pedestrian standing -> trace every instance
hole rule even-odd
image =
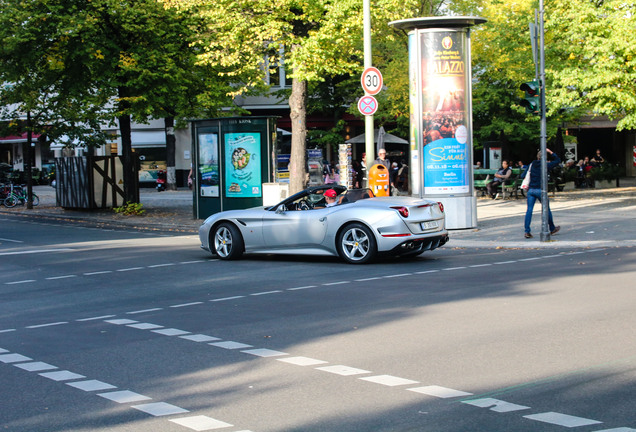
[[[525,217],[525,238],[528,239],[534,237],[531,233],[531,223],[534,206],[537,200],[541,203],[542,190],[541,151],[537,155],[537,159],[531,162],[528,167],[528,172],[526,176],[529,174],[530,178],[527,193],[527,209]],[[560,226],[555,226],[552,214],[549,208],[549,202],[544,203],[548,208],[548,225],[549,223],[550,234],[554,235],[560,230]],[[546,149],[547,153],[553,156],[553,160],[547,164],[547,168],[548,172],[560,163],[559,157],[549,149]]]

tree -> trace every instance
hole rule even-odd
[[[45,112],[34,124],[46,129],[51,136],[65,124],[72,136],[80,139],[81,144],[98,144],[100,136],[93,131],[105,122],[119,121],[124,163],[124,200],[137,201],[130,129],[131,118],[141,122],[160,114],[166,117],[189,116],[204,105],[210,110],[228,102],[227,97],[215,98],[228,92],[229,85],[213,79],[216,75],[206,68],[197,66],[194,42],[200,24],[193,18],[155,0],[120,1],[116,0],[5,0],[0,18],[1,56],[4,65],[0,73],[3,82],[11,83],[10,91],[3,91],[2,105],[13,103],[14,113]]]
[[[202,0],[169,0],[175,7],[189,9],[205,18],[207,25],[207,36],[200,40],[206,51],[201,55],[202,59],[223,69],[237,83],[236,94],[251,89],[263,87],[264,77],[267,68],[275,68],[283,62],[292,79],[292,92],[289,99],[292,122],[292,148],[290,160],[290,192],[300,191],[306,183],[306,135],[307,89],[308,83],[323,81],[327,78],[345,74],[357,76],[362,72],[362,2],[358,0],[218,0],[212,4]],[[376,0],[374,4],[374,23],[387,23],[394,19],[410,17],[419,11],[421,1]]]
[[[634,29],[636,29],[636,0],[576,0],[575,2],[560,0],[551,1],[546,11],[546,31],[549,36],[549,43],[546,47],[549,58],[547,70],[551,80],[550,102],[557,107],[582,108],[594,115],[606,115],[611,119],[618,120],[617,130],[636,128],[636,49],[634,43]]]

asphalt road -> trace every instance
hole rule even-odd
[[[7,431],[190,431],[194,430],[253,431],[489,431],[636,431],[636,293],[634,289],[636,252],[634,248],[504,249],[445,247],[408,261],[393,260],[366,266],[351,266],[330,258],[248,257],[236,262],[221,262],[201,251],[195,236],[90,228],[79,224],[45,223],[0,214],[0,426]]]

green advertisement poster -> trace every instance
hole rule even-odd
[[[262,197],[261,165],[261,155],[259,154],[261,147],[260,133],[254,132],[249,132],[245,133],[228,133],[224,135],[225,141],[225,193],[226,197]]]

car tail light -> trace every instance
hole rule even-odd
[[[444,205],[440,202],[438,202],[439,208],[442,213],[444,212]]]
[[[401,206],[400,206],[391,207],[391,208],[397,210],[400,215],[405,218],[407,218],[409,215],[409,211],[407,207]]]

